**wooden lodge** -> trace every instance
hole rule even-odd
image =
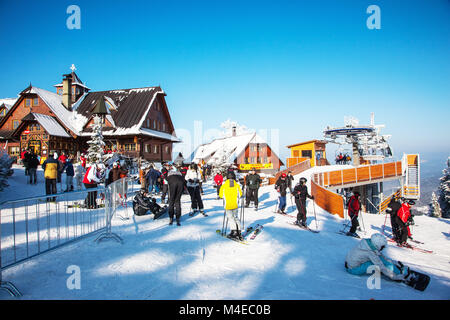
[[[106,108],[102,132],[107,150],[116,150],[125,155],[132,157],[141,157],[151,162],[170,161],[172,157],[172,144],[180,141],[174,134],[174,128],[165,99],[166,94],[161,87],[149,87],[92,92],[80,79],[73,69],[71,73],[64,75],[62,83],[55,85],[57,92],[51,92],[31,85],[19,93],[19,97],[0,119],[0,147],[4,148],[12,156],[18,156],[23,149],[31,149],[38,155],[65,152],[70,155],[87,150],[92,130],[90,126],[93,122],[94,110],[95,106],[100,103],[104,104]]]

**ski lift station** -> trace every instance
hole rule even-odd
[[[393,195],[416,201],[420,198],[420,161],[419,154],[404,154],[401,160],[394,162],[392,149],[388,142],[390,135],[381,135],[380,131],[385,125],[375,125],[372,112],[370,125],[360,125],[357,119],[350,117],[345,118],[345,127],[327,127],[323,132],[324,140],[312,140],[287,146],[290,150],[290,157],[286,159],[287,168],[277,174],[276,179],[284,172],[290,171],[295,175],[316,166],[311,176],[311,192],[315,195],[316,201],[323,209],[344,217],[344,204],[352,192],[358,191],[361,196],[361,201],[364,211],[374,213],[383,212]],[[333,165],[326,157],[325,146],[330,143],[338,145]],[[390,181],[399,181],[399,187],[391,194],[387,195],[383,193],[384,184]]]

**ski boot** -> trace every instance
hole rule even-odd
[[[169,224],[170,225],[174,224],[173,223],[173,219],[171,216]]]
[[[227,235],[228,238],[233,239],[238,239],[237,236],[237,230],[231,230],[230,234]]]
[[[240,240],[240,241],[244,241],[244,239],[242,235],[240,230],[236,230],[236,238]]]

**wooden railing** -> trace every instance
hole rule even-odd
[[[388,205],[391,200],[394,196],[397,198],[399,198],[401,195],[401,188],[399,189],[381,202],[379,205],[379,212],[380,214],[384,213],[387,208]]]
[[[306,170],[311,168],[310,160],[308,159],[306,160],[288,168],[282,171],[279,171],[275,176],[275,181],[280,177],[282,173],[286,173],[287,174],[290,170],[292,174],[292,175],[296,175]]]
[[[344,169],[314,174],[314,181],[323,187],[327,188],[330,187],[343,186],[379,180],[394,177],[398,177],[402,176],[402,165],[400,160],[396,162],[364,166],[362,166],[355,168]]]
[[[311,181],[311,194],[314,196],[314,200],[317,205],[328,212],[332,214],[336,214],[343,218],[344,218],[344,200],[341,196],[322,187],[314,181]]]

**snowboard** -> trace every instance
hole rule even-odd
[[[428,275],[412,270],[409,270],[409,274],[407,278],[409,278],[407,280],[403,280],[403,283],[415,289],[420,291],[424,291],[427,287],[431,279]]]
[[[168,207],[166,206],[164,206],[161,211],[157,214],[155,214],[153,219],[155,220],[162,216],[163,215],[168,212]]]

